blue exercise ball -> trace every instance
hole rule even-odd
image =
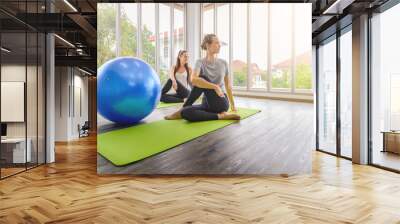
[[[159,102],[161,93],[160,80],[153,68],[143,60],[133,57],[120,57],[111,60],[102,65],[98,71],[97,83],[98,111],[103,117],[113,122],[123,124],[131,124],[139,122],[153,111]]]

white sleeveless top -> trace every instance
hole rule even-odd
[[[177,71],[175,75],[177,81],[178,81],[185,87],[186,87],[190,92],[191,88],[188,82],[187,81],[187,74],[186,69],[185,71],[181,73]],[[171,94],[175,94],[176,92],[174,88],[172,86],[171,89],[166,93]]]

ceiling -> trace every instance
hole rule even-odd
[[[3,38],[7,38],[8,43],[7,47],[14,49],[9,55],[14,53],[14,56],[27,54],[22,49],[24,49],[24,35],[20,35],[28,28],[28,32],[53,32],[58,35],[55,39],[55,61],[56,65],[64,66],[64,65],[81,67],[83,69],[95,75],[97,70],[96,59],[96,40],[97,14],[96,10],[97,4],[97,0],[68,0],[68,2],[61,0],[47,0],[47,6],[45,0],[0,0],[0,19]],[[27,44],[28,57],[30,52],[35,52],[31,49],[35,46]]]
[[[313,44],[317,44],[323,40],[327,38],[333,34],[339,29],[341,29],[351,24],[352,18],[358,16],[363,13],[374,10],[388,1],[389,0],[310,0],[304,2],[308,2],[312,3],[313,14],[312,17],[312,30]]]

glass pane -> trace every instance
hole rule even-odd
[[[294,20],[295,44],[295,86],[296,90],[312,90],[312,80],[311,59],[312,55],[311,44],[312,37],[311,36],[311,4],[294,4],[294,10],[295,16]]]
[[[1,38],[1,47],[7,50],[1,50],[2,57],[1,66],[1,122],[2,126],[1,153],[1,172],[2,177],[8,176],[21,171],[25,170],[26,161],[30,162],[31,156],[31,151],[26,149],[26,134],[25,111],[26,68],[26,34],[24,31],[19,33],[2,33]]]
[[[174,57],[174,64],[177,57],[179,51],[184,49],[184,40],[185,42],[184,35],[184,7],[180,5],[175,5],[174,12],[174,30],[173,35],[174,33],[174,40],[173,38],[174,44],[174,54],[173,59]]]
[[[38,61],[38,48],[37,50],[38,42],[38,36],[36,32],[29,32],[28,30],[27,37],[27,50],[28,55],[27,70],[26,90],[27,92],[26,96],[27,96],[26,102],[27,106],[26,108],[27,114],[27,123],[26,121],[27,129],[27,147],[29,156],[27,166],[29,168],[37,165],[37,160],[38,156],[37,151],[37,133],[38,129],[37,122],[38,122],[37,117],[37,102],[38,104],[37,95],[37,90],[38,92],[37,83],[38,79],[37,75],[38,71],[37,65]]]
[[[233,49],[233,55],[232,62],[231,66],[233,74],[233,85],[239,87],[246,87],[247,85],[247,24],[247,3],[233,3],[233,28],[232,35],[233,46],[232,51]]]
[[[400,73],[393,73],[392,75],[391,73],[390,90],[390,94],[391,98],[390,103],[390,129],[393,130],[400,130],[400,102],[399,98],[400,94]]]
[[[171,15],[170,10],[170,6],[165,4],[159,4],[159,44],[160,70],[159,72],[161,84],[164,84],[168,78],[168,73],[171,65],[170,44],[170,23],[171,25],[170,17]]]
[[[319,73],[319,81],[318,85],[319,93],[319,102],[318,106],[319,114],[319,149],[332,153],[336,153],[336,42],[337,41],[333,40],[328,43],[319,47]]]
[[[400,43],[400,34],[399,29],[396,29],[400,20],[400,6],[399,4],[380,14],[376,14],[372,19],[372,53],[372,79],[371,83],[372,87],[372,140],[373,148],[372,163],[397,170],[400,170],[400,102],[399,98],[400,94],[400,65],[399,61]],[[381,132],[390,132],[393,131],[397,133],[383,133]]]
[[[292,37],[293,33],[292,28],[292,4],[283,3],[281,4],[270,4],[270,23],[271,53],[271,84],[272,88],[279,89],[286,89],[290,88],[291,78],[291,72],[292,58],[291,54],[292,44]]]
[[[137,56],[137,4],[135,3],[127,3],[125,4],[121,4],[120,25],[120,43],[121,51],[120,56]]]
[[[266,89],[267,87],[268,46],[268,4],[260,3],[250,4],[250,28],[251,38],[250,43],[251,51],[251,67],[250,74],[251,88]]]
[[[116,55],[116,39],[115,35],[116,13],[116,4],[106,3],[97,3],[97,21],[98,19],[97,26],[97,66],[99,67],[107,61],[115,57]]]
[[[156,52],[156,48],[155,21],[155,4],[153,3],[146,3],[142,4],[142,28],[141,32],[142,38],[142,47],[143,51],[142,56],[143,60],[150,64],[153,68],[156,68],[155,62]]]
[[[340,99],[341,103],[340,107],[341,113],[340,117],[341,121],[341,155],[352,158],[352,32],[350,31],[340,36],[340,58],[341,66],[340,91]]]
[[[38,56],[39,60],[38,67],[38,79],[37,77],[38,83],[38,144],[37,142],[38,148],[38,163],[41,164],[45,163],[45,126],[45,80],[46,82],[45,75],[45,62],[46,58],[45,45],[46,38],[45,35],[40,33],[38,37],[39,37],[38,48]]]
[[[214,3],[205,3],[207,4],[203,4],[203,28],[202,26],[203,32],[203,38],[205,34],[209,34],[214,33]]]
[[[217,4],[217,35],[220,41],[221,45],[220,51],[218,57],[223,59],[227,62],[229,63],[229,47],[230,49],[229,34],[230,31],[229,26],[229,3],[221,3]]]

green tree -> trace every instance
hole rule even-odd
[[[150,39],[151,36],[154,35],[147,27],[146,25],[145,25],[142,30],[143,51],[143,60],[144,60],[148,63],[154,68],[156,67],[155,64],[155,57],[156,57],[155,53],[155,49],[154,42],[151,42]]]
[[[312,80],[312,75],[311,66],[307,64],[298,64],[296,67],[296,89],[311,89],[312,87],[312,83],[311,78]]]
[[[97,66],[99,67],[107,61],[116,57],[115,47],[116,43],[115,29],[116,21],[116,9],[114,4],[99,4],[98,12],[97,51]],[[125,12],[122,12],[120,20],[121,32],[121,56],[133,56],[137,55],[137,27],[130,21]],[[143,45],[142,59],[151,65],[155,70],[155,43],[150,41],[150,37],[155,34],[150,31],[145,25],[142,30],[142,47]],[[167,77],[167,74],[160,73],[160,77]]]
[[[233,85],[236,86],[246,86],[247,76],[247,66],[244,66],[241,70],[237,71],[233,71]]]
[[[124,11],[122,11],[122,14],[120,19],[121,33],[121,47],[121,56],[136,56],[137,54],[137,27],[133,24],[131,22],[128,17]]]
[[[97,19],[98,19],[97,26],[97,66],[99,67],[107,61],[115,57],[115,50],[114,52],[115,46],[115,24],[116,12],[115,8],[113,4],[99,4],[99,11]]]
[[[289,71],[288,69],[284,69],[283,72],[282,76],[280,76],[272,74],[272,81],[271,79],[272,88],[289,88],[290,86],[290,76]]]

